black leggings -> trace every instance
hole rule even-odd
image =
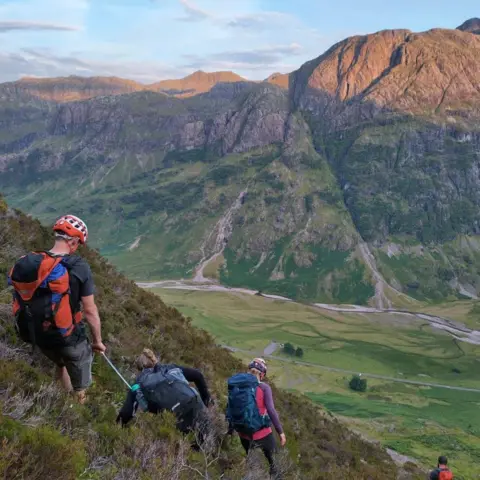
[[[275,439],[273,433],[271,433],[263,438],[259,440],[252,440],[246,439],[241,437],[241,443],[248,455],[250,449],[261,448],[265,456],[269,463],[270,469],[270,475],[279,478],[274,459],[274,456],[276,452],[276,444]]]
[[[206,411],[206,407],[204,407],[203,403],[198,403],[197,405],[178,416],[176,424],[178,430],[185,434],[192,432],[195,432],[196,440],[192,446],[197,447],[203,443],[210,430],[209,420]]]

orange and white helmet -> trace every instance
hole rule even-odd
[[[71,215],[66,215],[59,218],[53,226],[53,230],[56,232],[62,233],[70,237],[79,238],[80,244],[86,244],[88,237],[88,230],[86,224],[79,218],[75,216]]]
[[[257,370],[265,376],[267,373],[267,368],[266,361],[262,358],[254,358],[250,363],[248,367],[250,369],[255,369]]]

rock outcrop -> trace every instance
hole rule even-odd
[[[479,34],[480,36],[480,18],[473,18],[468,20],[458,27],[456,28],[459,30],[472,33],[475,34]]]
[[[420,115],[451,114],[461,111],[467,116],[478,115],[480,102],[480,88],[477,81],[480,76],[480,38],[463,31],[434,29],[423,33],[413,33],[407,30],[389,30],[370,35],[349,38],[337,44],[322,56],[302,66],[294,75],[294,95],[301,106],[320,98],[323,104],[334,101],[363,106],[363,113],[368,116],[386,110]]]

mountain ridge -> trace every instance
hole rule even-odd
[[[16,97],[16,111],[6,98],[0,105],[0,187],[14,204],[49,221],[63,209],[74,209],[98,230],[98,247],[136,279],[188,278],[204,263],[209,275],[233,286],[247,286],[299,299],[384,306],[390,303],[480,296],[480,273],[474,268],[480,253],[478,241],[480,133],[478,127],[480,92],[474,81],[480,71],[480,37],[457,30],[435,29],[421,33],[399,30],[348,38],[288,76],[289,89],[267,82],[243,82],[217,83],[207,92],[181,99],[148,90],[53,105]],[[85,200],[80,207],[61,181],[66,177],[78,185],[77,196]]]
[[[100,76],[96,77],[86,77],[74,75],[66,77],[45,78],[23,77],[17,81],[0,84],[0,94],[27,94],[33,97],[53,102],[64,103],[82,100],[86,100],[100,96],[122,95],[136,92],[149,91],[168,94],[173,97],[183,98],[207,92],[216,85],[220,83],[244,82],[249,81],[232,72],[214,72],[208,73],[201,71],[197,71],[181,79],[164,80],[150,84],[144,84],[134,81],[113,76],[109,77]]]

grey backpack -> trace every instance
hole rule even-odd
[[[150,407],[152,407],[156,410],[169,410],[176,414],[181,414],[192,406],[194,402],[200,401],[198,393],[195,389],[190,386],[183,374],[182,370],[176,366],[168,365],[157,365],[155,368],[144,371],[138,380],[141,390]]]

